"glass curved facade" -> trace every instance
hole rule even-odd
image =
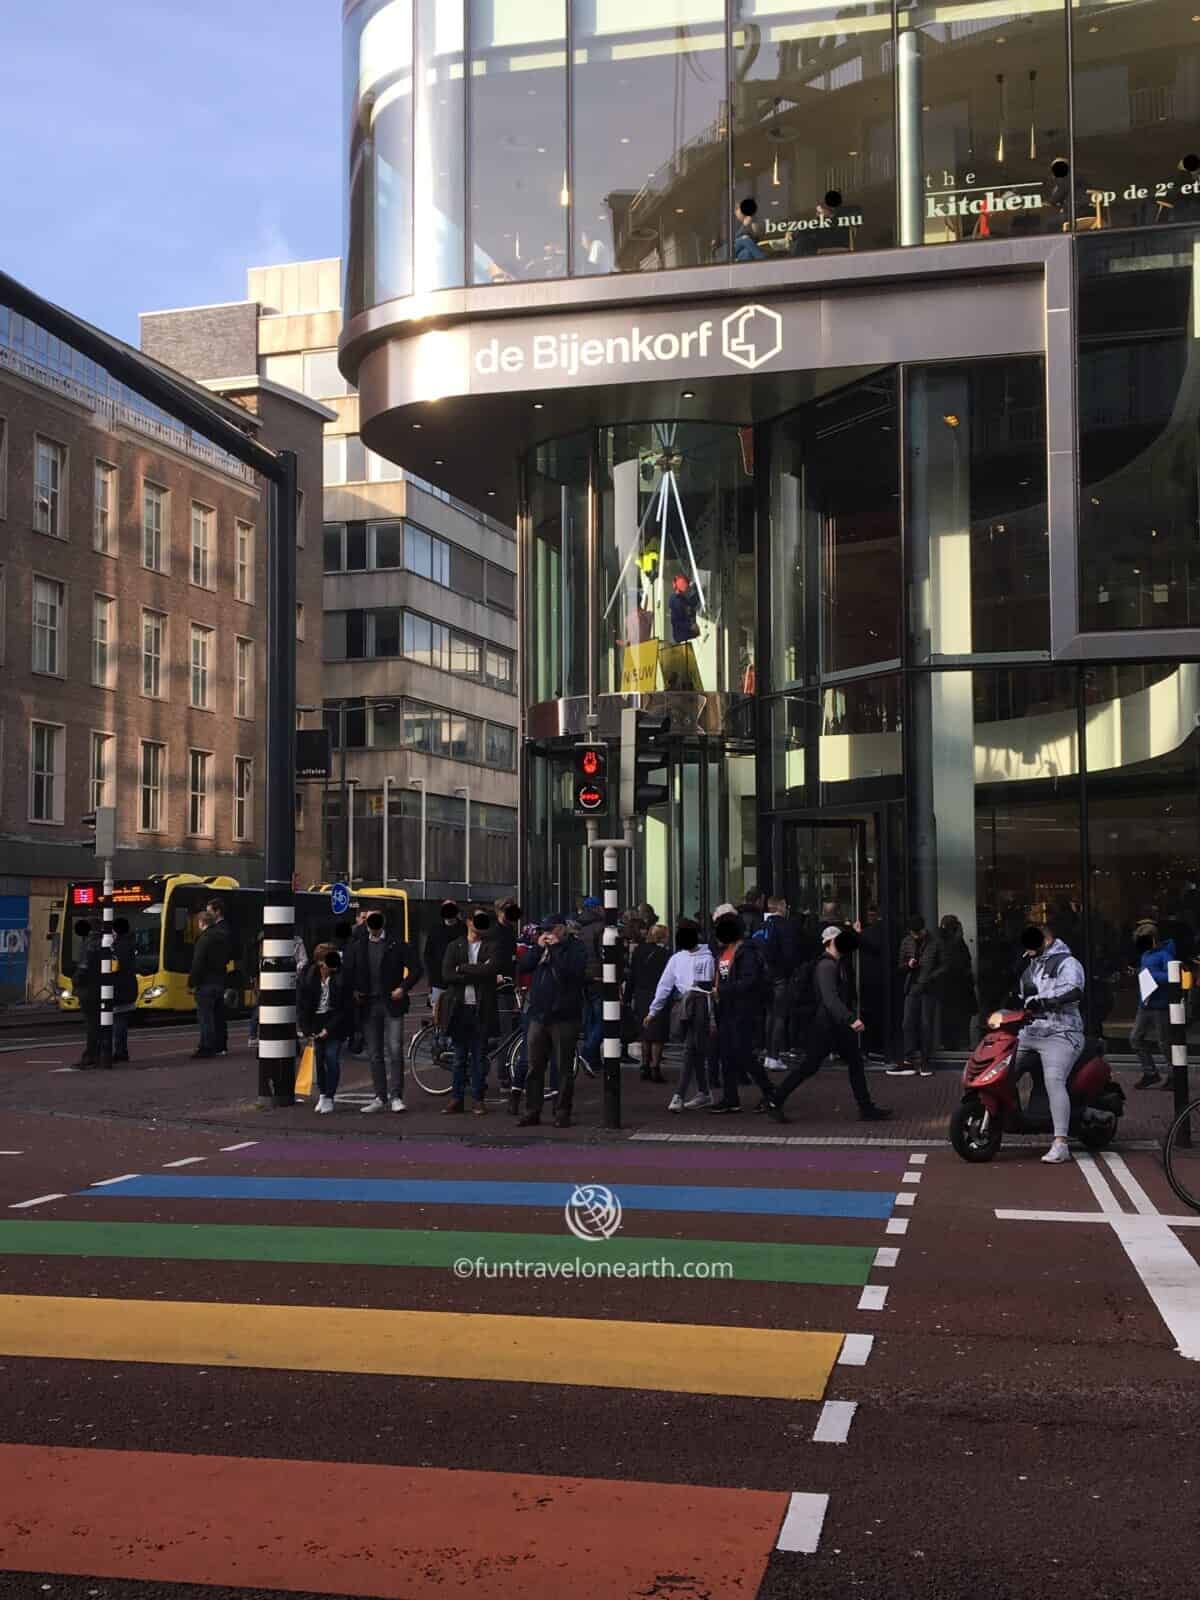
[[[451,287],[866,251],[893,246],[1200,222],[1200,21],[1182,0],[1030,0],[892,1],[651,0],[348,0],[345,25],[345,121],[348,212],[346,315],[388,300]]]

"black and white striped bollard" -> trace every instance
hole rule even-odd
[[[259,1030],[258,1051],[260,1096],[271,1096],[276,1107],[294,1105],[297,1044],[296,972],[294,934],[294,903],[290,888],[286,895],[274,896],[268,886],[263,907],[263,942],[259,986]]]
[[[618,920],[618,887],[617,850],[605,845],[603,859],[603,887],[605,924],[603,934],[603,1075],[604,1123],[607,1128],[621,1128],[621,1010],[617,960],[619,939]]]
[[[1184,1112],[1189,1102],[1187,1037],[1186,1032],[1186,998],[1183,986],[1183,963],[1178,960],[1169,960],[1168,966],[1169,1038],[1171,1057],[1174,1109],[1177,1117]],[[1179,1129],[1177,1143],[1189,1147],[1192,1143],[1190,1121]]]
[[[102,895],[102,913],[103,921],[101,958],[99,1066],[110,1070],[113,1063],[113,1034],[115,995],[115,984],[113,966],[113,947],[115,943],[113,905],[114,886],[112,860],[105,859]]]

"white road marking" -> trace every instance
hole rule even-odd
[[[177,1168],[200,1162],[207,1158],[198,1156],[194,1157],[184,1158],[163,1164],[164,1168]]]
[[[874,1335],[850,1333],[844,1336],[842,1347],[837,1359],[838,1364],[853,1366],[864,1366],[871,1354],[874,1341]]]
[[[0,1156],[19,1156],[23,1154],[23,1151],[13,1150],[0,1150]]]
[[[67,1197],[61,1193],[53,1193],[10,1205],[8,1209],[26,1209]]]
[[[905,1172],[901,1178],[901,1183],[916,1185],[922,1181],[923,1173],[919,1172]]]
[[[1000,1220],[1110,1224],[1111,1214],[1099,1212],[1083,1213],[1009,1209],[996,1209],[995,1216]],[[1172,1228],[1200,1227],[1200,1216],[1194,1214],[1186,1215],[1159,1214],[1158,1219]]]
[[[140,1176],[140,1174],[126,1174],[104,1180],[99,1180],[88,1187],[102,1187],[125,1182]]]
[[[884,1310],[888,1293],[888,1285],[872,1285],[868,1284],[863,1288],[857,1308],[861,1311],[879,1311]]]
[[[1139,1214],[1148,1215],[1157,1215],[1157,1209],[1146,1191],[1133,1175],[1122,1155],[1104,1152],[1101,1158],[1107,1166],[1112,1177],[1124,1192]]]
[[[1077,1220],[1101,1222],[1112,1228],[1176,1344],[1176,1352],[1185,1359],[1200,1361],[1200,1265],[1172,1232],[1173,1219],[1159,1214],[1130,1173],[1130,1181],[1151,1209],[1134,1215],[1121,1211],[1117,1198],[1089,1155],[1081,1155],[1076,1163],[1100,1208],[1099,1212],[1050,1214],[1051,1220]],[[1046,1214],[1020,1212],[1007,1215],[1014,1220],[1044,1219]],[[1200,1220],[1189,1219],[1191,1226]]]
[[[914,1154],[909,1157],[910,1165],[918,1165],[922,1166],[926,1164],[928,1159],[927,1154]]]
[[[235,1144],[225,1147],[221,1147],[222,1152],[230,1152],[242,1150],[256,1145],[259,1141],[246,1141],[244,1142]]]
[[[818,1550],[822,1529],[829,1503],[828,1494],[798,1493],[791,1495],[788,1509],[776,1544],[777,1550],[798,1553],[814,1553]]]
[[[895,1204],[899,1206],[911,1206],[915,1205],[917,1196],[911,1192],[899,1192],[895,1198]]]
[[[1111,1189],[1103,1180],[1092,1157],[1086,1154],[1080,1154],[1076,1159],[1076,1164],[1098,1204],[1102,1212],[1123,1215],[1122,1207]]]
[[[905,1218],[891,1218],[886,1222],[885,1233],[892,1235],[903,1235],[907,1233],[909,1225],[909,1219]]]
[[[813,1442],[840,1444],[846,1443],[851,1424],[857,1407],[857,1402],[837,1401],[827,1401],[823,1404],[813,1436]]]
[[[888,1268],[897,1266],[900,1251],[898,1247],[878,1247],[874,1259],[874,1266],[878,1268]]]

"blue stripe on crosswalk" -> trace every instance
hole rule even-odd
[[[228,1176],[173,1176],[143,1175],[81,1192],[104,1201],[126,1197],[185,1199],[314,1201],[390,1204],[442,1204],[563,1209],[574,1191],[573,1183]],[[628,1210],[883,1219],[892,1215],[894,1191],[686,1186],[619,1185],[616,1192],[622,1207]]]

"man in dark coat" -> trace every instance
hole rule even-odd
[[[473,911],[465,936],[454,941],[446,951],[441,975],[445,989],[444,1028],[455,1050],[451,1099],[443,1114],[462,1113],[465,1109],[465,1096],[468,1068],[470,1073],[474,1115],[482,1115],[486,1112],[487,1044],[498,1031],[497,992],[498,965],[495,947],[491,940],[492,918],[490,911],[480,908]]]
[[[559,1089],[555,1126],[570,1126],[575,1072],[575,1054],[583,1017],[587,956],[581,941],[570,934],[562,917],[554,914],[542,922],[536,944],[520,959],[519,971],[534,975],[526,1004],[528,1071],[525,1086],[527,1111],[517,1125],[528,1126],[540,1124],[547,1068],[552,1056],[558,1067]]]
[[[722,1099],[710,1109],[710,1115],[741,1112],[739,1083],[748,1078],[761,1089],[764,1107],[770,1099],[770,1082],[754,1051],[761,1028],[761,1022],[773,995],[762,943],[748,938],[739,915],[720,908],[715,920],[717,1041],[723,1089]]]
[[[447,950],[456,941],[466,936],[467,928],[460,915],[457,903],[451,899],[441,903],[439,922],[427,935],[423,953],[423,962],[430,989],[430,1005],[436,1011],[443,989],[443,969]]]
[[[114,943],[111,957],[115,965],[114,981],[113,1062],[128,1062],[128,1038],[129,1020],[138,998],[138,987],[136,969],[136,952],[128,918],[120,917],[113,921]]]
[[[404,1112],[404,1020],[409,1008],[411,991],[421,977],[421,967],[415,948],[404,938],[388,937],[384,914],[375,908],[367,916],[367,938],[352,939],[346,953],[344,982],[356,1009],[369,1055],[374,1097],[363,1109],[364,1114],[376,1114],[388,1108],[397,1113]]]
[[[903,1012],[903,1059],[897,1066],[889,1069],[889,1075],[912,1075],[918,1070],[922,1076],[931,1075],[936,1017],[938,985],[942,972],[942,946],[940,937],[928,931],[923,917],[918,914],[909,918],[908,931],[900,947],[899,968],[903,978],[904,1007]]]
[[[81,950],[72,974],[72,986],[85,1020],[86,1030],[85,1048],[78,1062],[80,1069],[97,1066],[100,1052],[101,948],[100,936],[86,919],[79,919],[74,925],[75,936],[81,941]]]
[[[213,899],[206,907],[204,917],[205,924],[195,944],[188,985],[195,993],[200,1035],[198,1049],[193,1053],[195,1058],[203,1059],[224,1055],[227,1050],[227,1030],[224,1000],[227,970],[231,956],[231,938],[224,916],[223,902]]]
[[[784,1103],[794,1089],[818,1072],[826,1057],[835,1052],[848,1063],[850,1085],[863,1121],[887,1120],[892,1110],[875,1105],[871,1098],[861,1051],[861,1037],[866,1027],[858,1013],[852,955],[858,944],[857,932],[830,925],[823,931],[824,953],[813,969],[813,981],[816,997],[816,1010],[803,1064],[789,1072],[774,1090],[767,1109],[774,1121],[785,1122]]]

